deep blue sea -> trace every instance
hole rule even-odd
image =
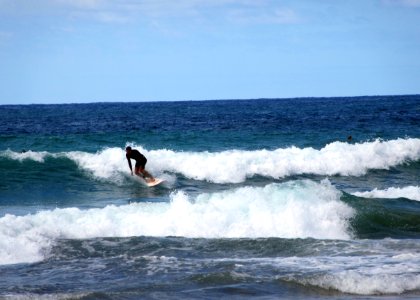
[[[162,102],[150,103],[109,103],[42,105],[1,105],[0,113],[0,299],[280,299],[420,299],[420,95],[363,97]],[[129,145],[141,152],[149,159],[145,168],[155,176],[166,180],[163,184],[149,189],[137,176],[131,176],[124,150]]]

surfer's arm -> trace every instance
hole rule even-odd
[[[131,160],[131,159],[127,157],[128,164],[131,172],[131,175],[133,175],[132,167]]]

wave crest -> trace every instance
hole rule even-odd
[[[340,142],[334,142],[321,149],[292,147],[273,150],[257,150],[253,151],[235,150],[216,152],[178,152],[166,149],[148,150],[140,146],[136,147],[148,158],[147,168],[154,174],[161,174],[167,172],[177,173],[194,180],[202,180],[215,183],[239,183],[254,176],[262,176],[272,178],[283,178],[294,175],[309,174],[325,176],[339,175],[344,176],[361,176],[374,169],[388,169],[407,162],[420,160],[420,139],[395,139],[397,140],[383,141],[379,140],[357,144],[351,144]],[[83,170],[98,178],[120,183],[129,174],[124,150],[120,148],[108,148],[95,153],[75,151],[53,154],[45,152],[38,152],[18,153],[10,151],[3,151],[0,155],[22,161],[26,159],[30,159],[42,162],[45,157],[66,157],[74,162]]]
[[[383,198],[388,199],[403,198],[420,201],[420,186],[407,186],[400,188],[396,187],[392,187],[382,190],[376,188],[372,191],[360,192],[356,192],[352,194],[359,197],[370,198]]]
[[[201,194],[194,198],[181,191],[171,194],[170,202],[152,203],[136,203],[120,206],[111,205],[101,208],[82,210],[75,208],[57,209],[24,216],[7,215],[0,219],[0,264],[37,261],[41,259],[57,239],[83,239],[101,237],[157,236],[173,236],[213,238],[277,237],[294,238],[349,239],[349,219],[354,215],[354,210],[339,199],[342,194],[327,181],[319,183],[306,180],[279,184],[271,184],[264,187],[245,187],[218,193]]]

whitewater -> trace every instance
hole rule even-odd
[[[415,299],[420,295],[420,142],[419,95],[340,98],[276,99],[149,103],[105,103],[91,104],[0,106],[0,238],[0,299],[125,299],[200,298],[395,299]],[[124,150],[127,145],[136,148],[148,158],[146,169],[166,182],[150,189],[137,177],[131,175]]]
[[[398,139],[389,141],[375,140],[377,141],[353,144],[338,142],[331,143],[320,149],[291,147],[282,149],[249,151],[233,150],[218,152],[178,152],[166,149],[150,150],[137,145],[126,144],[138,149],[148,157],[151,162],[148,166],[152,172],[159,174],[167,172],[172,173],[177,173],[194,180],[204,180],[215,183],[238,183],[257,175],[275,178],[282,178],[294,175],[310,174],[330,176],[334,175],[349,176],[361,176],[373,169],[385,169],[420,159],[420,139]],[[73,161],[83,170],[95,177],[117,182],[122,182],[127,169],[124,148],[107,148],[96,153],[89,153],[77,151],[60,153],[38,152],[31,151],[19,153],[8,150],[1,152],[0,156],[22,161],[28,159],[43,163],[47,157],[56,158],[64,157]]]
[[[350,207],[340,202],[340,192],[333,188],[328,181],[320,184],[308,181],[278,185],[269,185],[262,188],[247,187],[215,194],[201,194],[193,199],[183,192],[177,192],[170,195],[170,203],[136,203],[120,206],[111,205],[101,209],[81,210],[77,208],[57,209],[24,216],[6,215],[0,219],[0,238],[2,242],[0,263],[34,262],[43,259],[43,255],[48,255],[48,250],[57,239],[86,239],[98,237],[161,236],[176,236],[192,238],[246,238],[271,237],[294,238],[349,239],[347,222],[354,212]]]

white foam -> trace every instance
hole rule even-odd
[[[352,194],[359,197],[370,198],[386,198],[390,199],[403,198],[420,201],[420,187],[418,186],[409,186],[400,188],[391,187],[383,190],[375,189],[371,191],[361,192],[356,192]]]
[[[340,142],[334,142],[321,149],[292,147],[273,150],[259,150],[251,151],[233,150],[218,152],[178,152],[166,149],[148,150],[142,147],[136,146],[148,159],[147,169],[157,176],[166,172],[181,174],[189,179],[202,180],[217,183],[238,183],[243,182],[248,178],[258,175],[273,178],[283,178],[288,176],[304,174],[355,176],[360,176],[373,169],[388,169],[406,162],[420,160],[420,139],[395,139],[397,140],[383,141],[379,140],[357,144],[351,144]],[[21,160],[26,158],[41,161],[47,154],[56,157],[66,157],[76,162],[79,167],[98,179],[113,181],[119,183],[126,179],[129,173],[124,148],[108,148],[95,153],[89,153],[76,151],[51,154],[44,152],[34,152],[18,154],[9,150],[9,152],[3,152],[3,156]]]
[[[371,169],[387,169],[411,160],[420,160],[420,139],[398,139],[385,142],[379,140],[358,144],[351,144],[339,142],[334,142],[319,150],[311,148],[302,148],[292,147],[270,151],[266,150],[248,151],[233,150],[213,153],[207,152],[176,152],[169,150],[157,150],[149,152],[150,166],[155,170],[180,173],[189,178],[219,183],[235,183],[242,182],[247,178],[257,175],[276,178],[281,178],[293,175],[306,174],[354,176],[361,176]]]
[[[10,150],[6,150],[1,152],[0,153],[0,157],[8,157],[8,158],[22,162],[25,160],[31,160],[42,163],[48,155],[52,155],[51,154],[45,151],[38,152],[34,151],[15,152]]]
[[[325,275],[315,276],[311,278],[303,278],[295,280],[303,284],[318,286],[325,289],[332,289],[347,293],[363,295],[400,294],[409,291],[420,290],[420,281],[419,268],[415,267],[416,271],[407,272],[405,268],[405,264],[400,262],[395,264],[385,264],[379,260],[379,265],[369,267],[369,269],[361,267],[354,270],[331,271],[326,273]]]
[[[33,215],[19,216],[7,215],[0,219],[0,264],[37,261],[43,258],[55,240],[62,238],[81,239],[100,237],[157,236],[174,236],[216,238],[251,237],[317,238],[326,239],[349,239],[348,221],[354,214],[354,210],[339,200],[341,193],[327,181],[320,183],[309,181],[298,181],[282,184],[271,184],[264,187],[246,187],[219,193],[203,194],[193,198],[181,191],[171,194],[171,202],[155,203],[135,203],[128,205],[82,210],[75,208],[57,209],[50,211],[43,211]]]
[[[293,270],[292,274],[283,276],[279,275],[278,278],[288,281],[298,282],[302,284],[340,291],[346,293],[362,295],[398,294],[410,291],[420,291],[420,266],[417,240],[406,241],[386,239],[379,241],[369,240],[353,241],[347,245],[342,245],[336,249],[337,253],[327,256],[295,257],[275,258],[272,262],[283,274],[285,269]]]
[[[83,170],[94,176],[96,178],[104,180],[110,180],[120,184],[126,176],[130,175],[125,153],[122,148],[108,148],[95,153],[90,153],[75,151],[63,153],[66,157],[76,162],[77,165]]]

